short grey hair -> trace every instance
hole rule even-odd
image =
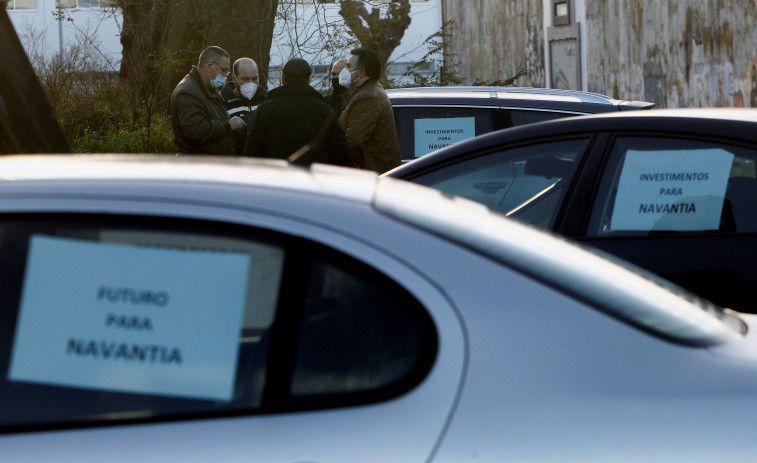
[[[223,48],[216,46],[209,46],[201,53],[199,58],[198,67],[201,67],[211,62],[216,62],[222,58],[230,58],[230,55]]]

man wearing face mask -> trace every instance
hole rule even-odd
[[[224,106],[219,90],[225,84],[230,65],[229,54],[220,47],[210,46],[200,54],[198,65],[192,67],[189,74],[182,79],[173,92],[170,103],[170,112],[175,144],[179,154],[220,154],[231,155],[236,154],[236,144],[234,132],[241,130],[245,125],[244,121],[236,116],[230,118]]]
[[[371,170],[382,173],[400,165],[401,159],[395,123],[391,103],[383,88],[378,82],[381,72],[381,63],[377,55],[370,50],[359,48],[353,50],[345,67],[339,75],[339,82],[344,86],[350,85],[354,94],[341,114],[339,121],[346,132],[351,166]]]
[[[314,162],[342,165],[347,165],[348,158],[345,135],[331,108],[325,103],[322,95],[310,85],[311,67],[303,58],[292,58],[285,63],[282,69],[281,81],[282,85],[269,92],[268,97],[254,113],[249,130],[244,152],[245,156],[286,159],[295,164],[308,165]]]
[[[221,91],[225,106],[230,117],[238,116],[247,124],[244,128],[235,132],[237,147],[237,154],[242,155],[252,114],[261,102],[265,100],[266,96],[265,90],[259,86],[259,76],[257,64],[250,58],[244,57],[236,60],[232,67],[232,80],[227,82],[223,87]]]
[[[343,58],[334,62],[331,72],[331,79],[332,91],[329,95],[325,96],[325,100],[332,108],[338,117],[341,113],[344,105],[344,100],[348,97],[346,93],[349,89],[349,85],[344,86],[339,83],[339,74],[345,67],[348,61],[348,58]]]

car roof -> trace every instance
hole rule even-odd
[[[433,166],[451,161],[462,155],[506,143],[526,143],[542,141],[547,137],[556,136],[568,136],[573,134],[610,131],[617,132],[661,132],[685,135],[710,136],[757,144],[757,109],[735,108],[690,108],[688,109],[655,109],[647,111],[618,112],[586,115],[578,117],[570,117],[518,126],[488,133],[462,141],[430,153],[398,167],[384,174],[391,177],[406,178]]]
[[[465,104],[493,106],[542,107],[548,106],[557,109],[565,109],[581,107],[589,108],[596,106],[593,112],[641,109],[648,109],[654,106],[654,103],[635,101],[618,100],[607,96],[595,93],[571,90],[519,87],[450,86],[438,87],[399,88],[387,90],[387,94],[394,105],[426,105],[435,104],[439,105],[448,104],[460,105]]]
[[[18,183],[109,183],[118,182],[168,185],[173,183],[198,185],[210,184],[267,187],[359,201],[368,204],[373,198],[375,181],[377,174],[371,171],[350,169],[322,164],[311,170],[293,167],[283,160],[217,156],[131,155],[105,154],[100,155],[82,154],[59,154],[55,155],[0,156],[0,190]]]
[[[304,202],[326,197],[375,208],[379,213],[459,244],[487,257],[528,274],[557,289],[601,308],[609,314],[659,336],[685,344],[704,345],[718,344],[741,336],[742,324],[722,322],[733,318],[710,304],[686,293],[689,299],[677,297],[655,277],[638,273],[557,237],[493,213],[480,204],[459,198],[448,197],[435,190],[390,178],[380,178],[372,172],[315,164],[308,168],[287,166],[286,162],[240,158],[127,155],[35,155],[0,157],[0,198],[29,194],[88,191],[95,187],[105,192],[116,192],[128,185],[147,195],[173,195],[172,187],[185,194],[189,183],[195,196],[205,198],[204,186],[235,186],[283,190],[301,193]],[[239,202],[250,202],[243,187],[235,196]]]

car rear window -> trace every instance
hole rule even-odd
[[[162,222],[142,217],[20,217],[0,219],[0,253],[3,257],[0,365],[5,374],[0,383],[0,432],[11,432],[33,428],[81,426],[243,413],[274,413],[278,411],[336,407],[384,400],[409,390],[426,375],[435,356],[436,336],[430,317],[412,296],[388,278],[355,259],[312,242],[255,229],[230,230],[228,225],[189,221]]]
[[[395,106],[394,111],[402,160],[409,160],[417,158],[436,150],[450,145],[456,142],[474,137],[481,134],[490,132],[504,127],[501,111],[498,107],[475,107],[452,106],[424,107]]]

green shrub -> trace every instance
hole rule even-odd
[[[127,125],[115,127],[103,127],[99,129],[93,129],[86,127],[77,134],[71,142],[71,148],[73,152],[86,153],[162,153],[171,154],[176,153],[173,141],[173,135],[170,123],[170,118],[166,115],[157,115],[148,128],[147,124]]]

